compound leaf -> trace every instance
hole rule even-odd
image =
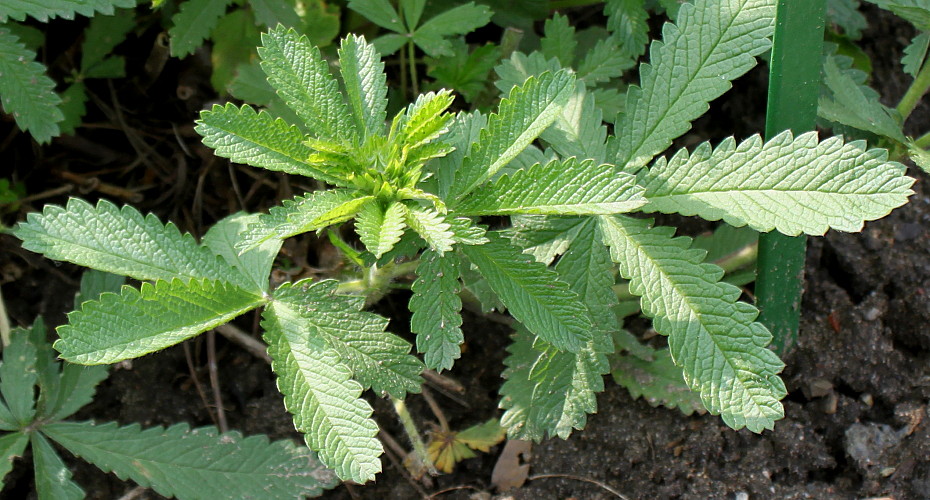
[[[277,498],[315,496],[336,484],[330,472],[322,468],[308,449],[294,446],[289,440],[270,442],[263,436],[244,437],[237,432],[220,433],[213,427],[191,429],[184,423],[167,428],[157,427],[142,430],[138,424],[120,427],[114,422],[96,425],[92,422],[60,422],[43,426],[42,432],[73,453],[107,472],[112,472],[122,479],[129,479],[164,496],[184,498],[201,498],[206,490],[218,498]]]
[[[359,132],[354,126],[352,118],[339,90],[337,81],[330,72],[328,63],[322,57],[318,48],[314,46],[306,36],[299,35],[296,31],[279,26],[262,35],[263,46],[258,49],[262,68],[268,76],[268,80],[285,102],[317,137],[349,144],[354,142]]]
[[[212,109],[202,111],[195,129],[203,138],[203,143],[214,150],[214,154],[229,159],[234,162],[272,170],[311,177],[339,186],[346,186],[350,184],[340,173],[323,170],[316,165],[311,165],[306,161],[314,151],[304,143],[305,137],[298,127],[291,125],[263,110],[258,112],[248,105],[240,107],[228,102],[225,106],[214,105]]]
[[[706,112],[710,101],[720,96],[730,88],[732,80],[744,74],[756,64],[755,56],[767,50],[771,44],[769,38],[774,31],[775,3],[770,0],[697,0],[693,3],[683,4],[678,14],[677,24],[666,24],[663,29],[663,40],[651,43],[649,63],[640,66],[641,87],[631,87],[627,97],[626,111],[617,125],[616,164],[628,170],[633,170],[648,163],[654,156],[667,148],[672,140],[690,129],[690,122]]]
[[[613,36],[598,41],[595,45],[586,55],[578,67],[578,79],[591,86],[611,80],[620,76],[627,70],[633,67],[636,61],[632,54],[624,52]]]
[[[454,188],[457,197],[462,197],[491,177],[519,154],[544,130],[557,118],[560,111],[574,91],[574,75],[564,70],[552,73],[546,72],[537,77],[531,77],[520,87],[513,87],[508,98],[501,100],[498,112],[489,118],[486,127],[481,130],[479,139],[471,148],[471,154],[465,158],[464,164],[457,170]]]
[[[497,294],[516,319],[525,325],[531,332],[550,343],[558,349],[577,352],[583,348],[584,343],[591,339],[593,327],[587,309],[580,299],[558,275],[522,252],[500,233],[490,232],[486,234],[490,241],[482,246],[461,246],[462,251],[485,278],[493,291]]]
[[[410,300],[409,307],[412,312],[410,327],[412,332],[418,335],[416,341],[418,351],[424,354],[424,360],[427,367],[436,370],[451,369],[454,361],[462,355],[460,345],[465,340],[461,329],[462,321],[461,312],[462,302],[458,295],[461,290],[460,275],[461,260],[456,253],[441,255],[434,251],[428,250],[421,255],[417,269],[417,277],[411,288],[413,295]]]
[[[369,200],[360,210],[355,222],[356,231],[365,247],[377,258],[390,251],[401,238],[405,227],[406,207],[398,202],[392,202],[385,211],[377,200]]]
[[[405,28],[397,12],[391,4],[390,0],[351,0],[347,3],[349,8],[361,14],[367,19],[380,26],[389,30],[399,33],[406,33]]]
[[[526,170],[519,170],[510,176],[506,175],[486,185],[479,191],[464,199],[457,208],[457,213],[468,215],[504,215],[527,214],[558,215],[584,215],[625,213],[646,204],[642,188],[636,185],[635,176],[617,171],[615,166],[607,164],[596,165],[593,160],[578,161],[574,157],[563,161],[555,160],[545,165],[537,164]]]
[[[3,0],[0,4],[0,23],[6,22],[8,17],[18,21],[23,21],[27,15],[39,21],[45,22],[52,18],[59,17],[66,19],[74,19],[75,14],[90,17],[96,12],[108,15],[113,14],[115,8],[134,8],[138,0],[44,0],[40,2],[33,0]]]
[[[407,392],[419,392],[422,381],[419,376],[423,368],[422,363],[409,353],[411,345],[399,337],[384,331],[389,320],[375,314],[362,311],[365,302],[357,297],[336,295],[337,281],[329,280],[314,283],[304,280],[291,285],[285,283],[274,292],[275,303],[283,303],[301,318],[300,328],[311,341],[322,341],[328,349],[336,353],[341,361],[353,372],[353,378],[378,394],[387,393],[397,398],[404,398]]]
[[[343,40],[338,52],[342,77],[351,112],[355,122],[355,128],[366,137],[383,133],[387,103],[387,88],[383,62],[373,46],[367,43],[364,38],[350,34]]]
[[[742,291],[735,286],[719,281],[724,271],[713,264],[701,263],[705,251],[690,249],[690,238],[672,238],[673,228],[651,228],[651,221],[619,216],[600,217],[600,227],[613,259],[619,266],[621,276],[630,280],[629,291],[641,297],[642,311],[651,318],[657,332],[667,335],[672,358],[682,369],[686,383],[700,394],[702,402],[711,413],[721,415],[725,423],[735,429],[745,427],[754,432],[770,429],[785,413],[779,400],[786,395],[785,385],[778,375],[784,365],[768,347],[772,336],[763,325],[754,321],[759,311],[749,304],[737,301]]]
[[[34,432],[31,436],[31,443],[34,460],[35,482],[37,496],[41,499],[63,499],[68,500],[73,499],[77,500],[85,498],[85,492],[71,479],[72,475],[69,469],[42,433]]]
[[[170,280],[174,278],[189,278],[228,281],[248,289],[250,285],[247,278],[193,239],[189,233],[182,234],[173,223],[164,224],[154,215],[143,216],[134,208],[126,206],[121,209],[109,201],[100,200],[96,207],[80,199],[71,198],[65,207],[46,205],[42,213],[32,213],[14,229],[14,235],[22,239],[24,248],[40,253],[53,260],[61,260],[141,280]]]
[[[63,121],[65,117],[59,107],[63,100],[54,92],[55,82],[46,75],[46,67],[35,61],[37,53],[26,48],[15,35],[5,28],[0,28],[0,102],[4,111],[13,116],[20,129],[29,132],[39,143],[46,143],[53,137],[59,134],[58,123]],[[0,17],[3,17],[4,7],[0,7]]]
[[[191,279],[187,283],[176,278],[170,281],[157,280],[155,284],[144,282],[139,290],[125,285],[119,295],[104,292],[98,300],[85,302],[80,310],[68,314],[69,323],[58,328],[59,339],[54,346],[65,360],[82,364],[108,364],[135,357],[166,348],[226,322],[266,302],[263,297],[221,281]]]
[[[13,459],[22,456],[29,441],[29,436],[21,432],[14,432],[0,436],[0,485],[4,484],[4,477],[11,471],[13,464]]]
[[[285,407],[294,417],[295,428],[304,434],[309,447],[318,452],[320,460],[335,471],[339,477],[362,483],[374,479],[374,475],[382,469],[379,457],[383,450],[376,436],[379,428],[370,417],[372,410],[368,403],[359,397],[363,389],[359,383],[351,379],[352,372],[332,349],[326,349],[319,340],[310,339],[303,325],[303,316],[291,305],[275,301],[265,308],[263,315],[264,339],[268,343],[273,369],[278,376],[278,388],[284,396]]]
[[[445,37],[465,34],[485,25],[491,20],[492,14],[491,10],[485,5],[476,5],[472,2],[447,10],[425,22],[413,32],[413,40],[429,57],[453,56],[452,45]]]
[[[748,226],[763,232],[775,229],[787,235],[809,234],[822,235],[829,228],[853,232],[861,230],[864,221],[881,218],[907,201],[914,180],[905,176],[905,166],[887,160],[887,151],[879,149],[866,150],[864,142],[843,143],[842,138],[833,137],[818,143],[816,131],[795,137],[787,130],[764,144],[758,134],[739,144],[731,138],[725,140],[714,150],[705,142],[691,154],[681,151],[668,162],[663,159],[647,171],[641,171],[639,175],[649,201],[644,210],[697,215],[708,220],[724,220],[734,226]]]
[[[29,333],[18,329],[15,335],[11,335],[11,343],[3,348],[3,360],[0,364],[0,392],[5,403],[5,410],[9,410],[9,416],[3,414],[4,427],[23,428],[32,421],[36,411],[35,406],[34,394],[38,376],[36,367],[37,359],[36,349],[29,341]]]
[[[173,57],[184,57],[191,54],[209,38],[212,31],[226,11],[232,0],[188,0],[181,4],[178,13],[172,17],[173,26],[168,31],[170,38],[170,52]]]

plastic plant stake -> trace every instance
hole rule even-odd
[[[771,58],[766,127],[766,137],[770,138],[787,129],[797,134],[812,130],[815,126],[821,74],[821,60],[825,13],[825,0],[779,0],[776,15],[776,27]],[[797,340],[806,245],[806,236],[790,237],[774,231],[760,235],[756,292],[761,321],[773,334],[773,344],[779,354],[784,353]]]

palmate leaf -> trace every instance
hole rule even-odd
[[[120,295],[105,293],[96,301],[85,302],[80,310],[68,314],[69,323],[58,328],[59,339],[54,346],[65,360],[82,364],[107,364],[139,356],[169,347],[209,329],[225,323],[246,312],[262,305],[267,301],[262,295],[246,291],[222,281],[200,280],[193,279],[186,283],[176,278],[170,281],[159,280],[154,283],[143,283],[140,290],[127,286],[123,287]]]
[[[24,47],[18,38],[7,29],[0,27],[0,101],[3,111],[13,116],[21,130],[29,132],[38,142],[45,143],[59,134],[58,123],[65,119],[59,106],[63,100],[54,92],[55,84],[46,74],[46,67],[35,61],[37,53]],[[4,1],[0,7],[0,18],[6,5]]]
[[[468,45],[462,39],[452,39],[452,45],[453,55],[428,60],[428,74],[435,82],[435,86],[453,89],[464,98],[466,102],[471,103],[475,101],[487,87],[489,82],[488,75],[501,57],[500,47],[492,43],[488,43],[470,50]]]
[[[745,73],[757,64],[755,57],[771,47],[770,38],[774,30],[775,2],[770,0],[697,0],[683,5],[678,14],[677,25],[666,24],[663,29],[663,39],[652,43],[650,50],[650,63],[640,66],[641,87],[631,87],[627,97],[626,111],[617,125],[615,148],[617,152],[614,162],[628,170],[633,170],[648,163],[654,156],[667,148],[672,141],[690,128],[690,122],[706,112],[710,101],[720,96],[731,87],[731,81]]]
[[[534,342],[518,329],[511,352],[505,363],[508,367],[504,374],[507,380],[501,389],[503,397],[501,407],[507,409],[501,421],[513,438],[540,440],[548,435],[567,438],[573,429],[583,429],[587,414],[597,412],[596,393],[603,390],[603,375],[609,371],[609,364],[605,355],[613,351],[610,334],[620,328],[616,318],[610,309],[618,303],[612,288],[614,281],[613,265],[601,239],[595,218],[586,218],[575,228],[577,234],[570,248],[559,261],[555,269],[561,277],[589,308],[595,326],[592,339],[577,353],[560,352],[538,339]]]
[[[271,207],[268,214],[260,215],[257,222],[251,223],[246,231],[239,235],[239,239],[235,244],[240,253],[253,248],[271,239],[284,239],[299,234],[324,228],[327,221],[338,220],[333,217],[334,213],[358,198],[352,190],[316,191],[284,201],[281,206]]]
[[[637,185],[635,176],[617,171],[615,166],[607,164],[596,165],[593,160],[578,161],[574,157],[563,161],[555,160],[545,165],[538,164],[526,170],[519,170],[510,176],[504,176],[486,185],[462,201],[456,209],[457,213],[465,215],[505,215],[528,214],[557,215],[588,215],[625,213],[646,204],[642,188]]]
[[[538,77],[531,77],[520,87],[513,88],[508,98],[501,101],[498,113],[490,116],[487,127],[481,130],[479,141],[472,146],[471,153],[457,171],[453,187],[455,196],[460,199],[495,174],[522,151],[544,130],[556,119],[561,108],[568,100],[574,90],[574,75],[563,70],[553,73],[544,73]]]
[[[385,210],[377,200],[369,200],[359,211],[355,223],[355,227],[360,239],[365,246],[375,257],[379,258],[392,249],[402,236],[405,228],[406,207],[398,202],[392,202]]]
[[[8,430],[24,427],[32,421],[36,411],[34,397],[35,388],[38,378],[36,369],[37,357],[36,349],[29,341],[29,336],[27,332],[18,329],[15,335],[11,335],[11,343],[3,348],[3,360],[0,364],[0,393],[3,397],[4,406],[2,412],[2,427]]]
[[[14,432],[0,436],[0,485],[3,485],[5,476],[9,473],[12,468],[14,458],[22,456],[26,447],[29,443],[29,436],[21,432]]]
[[[768,347],[772,336],[763,325],[754,321],[759,312],[752,305],[737,301],[741,293],[739,288],[719,281],[723,274],[722,268],[702,262],[704,251],[689,249],[690,238],[672,238],[673,228],[651,228],[651,222],[622,216],[600,217],[600,227],[613,259],[619,266],[621,276],[630,280],[630,292],[641,297],[642,311],[652,319],[656,331],[669,337],[669,347],[675,364],[682,368],[685,380],[691,388],[699,393],[706,408],[713,414],[720,414],[726,424],[736,429],[745,427],[754,432],[773,428],[775,420],[782,418],[785,412],[779,400],[787,394],[784,384],[778,375],[784,365]]]
[[[143,430],[137,424],[121,427],[114,423],[96,425],[92,422],[60,422],[43,426],[42,432],[71,452],[107,472],[112,472],[122,479],[129,479],[164,496],[183,498],[202,498],[207,491],[216,498],[287,498],[319,495],[323,489],[336,486],[331,473],[322,468],[309,450],[295,446],[288,440],[270,442],[263,436],[244,437],[236,432],[221,433],[210,427],[191,429],[184,423],[167,428],[155,427]]]
[[[310,339],[303,325],[304,319],[295,308],[282,302],[273,302],[264,310],[262,325],[265,330],[264,336],[272,362],[272,367],[278,377],[277,385],[284,398],[285,408],[293,414],[295,427],[304,434],[309,447],[318,452],[320,460],[335,471],[340,478],[363,483],[371,479],[382,469],[379,457],[383,450],[376,436],[379,428],[370,417],[372,410],[368,403],[359,398],[363,389],[359,383],[351,379],[352,372],[333,350],[326,349],[321,339]]]
[[[283,303],[302,318],[300,327],[310,341],[325,344],[326,348],[336,353],[341,361],[353,372],[353,378],[378,394],[387,393],[397,398],[404,398],[407,392],[419,392],[422,381],[419,376],[423,366],[417,358],[409,354],[411,345],[396,335],[383,331],[389,321],[378,315],[362,311],[364,299],[357,297],[336,295],[337,282],[333,280],[311,283],[308,279],[292,284],[284,284],[274,292],[275,303]]]
[[[405,33],[405,28],[400,17],[389,0],[349,0],[348,7],[363,15],[368,20],[382,27],[397,33]]]
[[[646,190],[646,211],[676,212],[685,215],[697,215],[707,220],[724,220],[734,226],[748,226],[763,232],[775,229],[787,235],[809,234],[822,235],[829,228],[853,232],[861,230],[864,221],[881,218],[907,201],[914,180],[906,176],[904,166],[887,160],[887,151],[878,149],[866,150],[864,142],[844,143],[842,138],[833,137],[818,143],[816,131],[795,137],[787,130],[766,143],[757,135],[739,144],[727,138],[714,150],[705,142],[689,156],[684,150],[667,162],[663,158],[647,171],[640,172],[640,183]]]
[[[534,334],[550,343],[558,349],[577,352],[583,348],[585,342],[591,340],[593,327],[587,309],[581,300],[557,274],[524,254],[500,233],[490,232],[487,235],[490,241],[484,245],[459,247],[469,260],[474,265],[517,320],[524,324]]]
[[[825,60],[823,71],[823,83],[833,92],[831,97],[821,96],[818,106],[818,115],[826,119],[896,140],[903,143],[906,139],[901,130],[901,126],[895,112],[881,104],[876,96],[872,97],[865,94],[857,83],[848,74],[840,69],[834,56],[828,56]]]
[[[202,111],[195,129],[203,138],[203,143],[214,150],[215,154],[235,162],[275,171],[312,177],[331,184],[344,187],[351,185],[341,172],[324,170],[317,165],[311,165],[306,161],[314,151],[304,143],[305,137],[298,127],[289,124],[265,111],[257,112],[247,104],[240,107],[228,102],[225,106],[214,105],[212,109]]]
[[[80,199],[71,198],[65,207],[46,205],[42,213],[31,213],[14,230],[14,235],[23,240],[23,247],[42,254],[53,260],[61,260],[140,280],[170,280],[176,278],[228,281],[247,289],[254,287],[246,277],[197,242],[187,233],[182,234],[173,223],[164,224],[154,215],[143,216],[134,208],[126,206],[121,209],[109,201],[100,200],[96,207]]]
[[[36,492],[39,498],[46,499],[79,500],[85,498],[85,492],[75,483],[71,479],[72,475],[67,466],[48,441],[39,431],[31,434],[31,441],[34,463]]]
[[[384,73],[384,65],[374,47],[367,43],[364,38],[349,34],[342,42],[339,52],[340,69],[356,129],[366,137],[383,133],[387,103],[387,94],[386,77]]]
[[[436,370],[451,369],[455,360],[461,356],[460,344],[465,340],[461,329],[462,321],[461,312],[462,302],[458,295],[461,290],[461,285],[459,281],[461,261],[457,253],[448,253],[441,256],[436,252],[429,250],[421,255],[417,269],[417,278],[411,286],[413,294],[409,302],[409,307],[412,312],[410,327],[412,332],[417,334],[417,350],[424,354],[424,360],[427,367]]]
[[[353,119],[341,94],[336,80],[330,72],[328,64],[306,36],[299,35],[296,31],[279,26],[262,35],[263,46],[258,49],[262,68],[268,76],[269,83],[276,89],[279,95],[304,123],[319,138],[350,144],[355,142],[359,132],[354,125]]]
[[[491,20],[492,14],[491,10],[485,5],[476,5],[473,1],[445,11],[426,21],[413,32],[413,40],[425,53],[431,57],[449,56],[453,55],[451,42],[445,37],[467,34],[487,24]]]
[[[8,17],[18,21],[23,21],[27,15],[39,21],[45,22],[52,18],[60,17],[66,19],[73,19],[75,14],[90,17],[96,12],[108,15],[113,14],[115,8],[133,8],[138,0],[45,0],[41,1],[29,0],[3,0],[0,4],[0,23],[6,22]]]
[[[170,38],[170,52],[173,57],[184,57],[194,52],[208,38],[221,17],[225,14],[226,9],[233,0],[187,0],[180,5],[178,13],[172,17],[173,26],[168,31]]]

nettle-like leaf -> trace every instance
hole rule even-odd
[[[367,249],[377,258],[390,251],[401,238],[406,226],[406,208],[401,202],[392,202],[385,210],[377,200],[370,200],[360,209],[355,223],[355,227],[360,239]]]
[[[32,0],[4,0],[0,5],[0,23],[5,22],[10,18],[19,21],[24,21],[27,15],[39,21],[45,22],[52,18],[60,17],[66,19],[74,19],[75,14],[90,17],[96,12],[108,15],[113,14],[115,8],[134,8],[137,0],[51,0],[39,2]]]
[[[376,437],[378,426],[370,417],[373,409],[360,397],[363,387],[352,378],[352,371],[333,349],[326,349],[321,339],[312,339],[304,327],[304,320],[297,308],[284,302],[274,301],[264,310],[262,325],[265,331],[264,336],[272,362],[272,368],[278,376],[278,388],[284,396],[285,408],[293,414],[295,427],[303,433],[310,448],[317,451],[322,462],[334,470],[339,477],[363,483],[372,479],[381,469],[379,457],[384,450]]]
[[[387,93],[386,78],[384,74],[384,65],[381,61],[380,56],[371,45],[365,43],[364,39],[351,34],[342,41],[339,51],[340,68],[346,93],[355,123],[355,128],[366,136],[379,134],[383,131],[387,104]]]
[[[861,31],[868,26],[868,22],[861,12],[859,12],[860,0],[827,0],[826,13],[828,22],[839,26],[848,37],[854,40],[861,38]]]
[[[435,211],[414,206],[406,205],[406,224],[425,240],[431,249],[442,255],[446,252],[451,251],[456,240],[455,234],[451,230],[451,226],[442,215]]]
[[[305,496],[315,496],[337,484],[330,472],[314,465],[316,461],[306,448],[298,448],[289,441],[270,442],[263,436],[244,437],[236,432],[220,433],[214,428],[189,429],[185,423],[166,428],[156,427],[143,430],[137,424],[121,427],[114,423],[96,425],[92,422],[59,422],[42,426],[42,432],[72,453],[108,472],[112,472],[122,479],[130,479],[142,486],[151,488],[162,496],[199,499],[207,490],[221,498],[251,498]]]
[[[570,25],[567,17],[557,13],[551,18],[546,20],[544,27],[544,36],[540,39],[541,51],[547,58],[557,58],[562,67],[568,68],[572,66],[574,59],[577,42],[575,38],[575,31],[574,27]]]
[[[451,369],[454,361],[461,356],[460,344],[465,340],[461,329],[462,321],[461,312],[462,302],[458,295],[461,290],[461,285],[459,281],[461,261],[457,253],[448,253],[441,255],[433,251],[428,251],[421,254],[417,270],[417,278],[411,286],[413,294],[408,305],[412,313],[410,325],[411,331],[417,335],[416,343],[418,351],[424,354],[424,360],[427,367],[435,370]]]
[[[213,225],[203,237],[203,245],[207,247],[215,254],[220,256],[230,265],[248,277],[256,290],[265,290],[269,288],[268,278],[271,272],[273,261],[281,246],[282,241],[273,239],[264,242],[260,245],[245,252],[239,252],[236,246],[239,240],[239,236],[253,224],[258,223],[259,214],[247,214],[241,212],[225,218]]]
[[[65,207],[47,204],[41,214],[31,213],[14,230],[14,235],[23,240],[24,248],[40,253],[51,259],[65,261],[141,280],[206,279],[233,283],[246,289],[259,291],[247,278],[205,247],[198,244],[189,233],[182,234],[173,223],[164,224],[152,214],[143,217],[135,208],[127,206],[121,209],[109,201],[101,200],[96,207],[82,200],[71,198]]]
[[[916,78],[925,60],[930,49],[930,32],[921,32],[915,36],[904,50],[904,55],[901,60],[904,72]]]
[[[35,386],[38,380],[36,368],[37,358],[36,348],[29,342],[26,332],[19,330],[16,335],[11,335],[11,343],[3,348],[3,360],[0,364],[0,393],[3,397],[0,412],[0,424],[4,430],[12,430],[22,428],[30,423],[36,411],[34,399]]]
[[[180,5],[178,12],[172,18],[173,25],[168,31],[170,38],[170,54],[175,57],[184,57],[192,53],[207,40],[220,19],[225,13],[232,0],[188,0]]]
[[[604,12],[608,17],[606,26],[618,37],[621,50],[630,54],[635,58],[643,54],[648,42],[648,12],[645,7],[645,0],[606,0]]]
[[[611,214],[628,212],[645,204],[646,200],[642,195],[643,189],[636,184],[635,176],[620,172],[612,165],[605,164],[597,165],[592,160],[580,161],[573,158],[563,161],[553,161],[545,165],[539,164],[525,170],[518,170],[511,176],[504,176],[486,185],[479,191],[464,199],[456,208],[457,213],[468,215],[513,215],[517,214],[584,215]]]
[[[72,474],[67,466],[42,433],[36,432],[30,436],[34,464],[36,492],[39,498],[72,499],[79,500],[85,498],[85,492],[75,483],[71,480]]]
[[[900,118],[896,112],[886,107],[879,102],[877,96],[867,95],[857,83],[845,72],[840,69],[834,56],[827,56],[825,60],[823,71],[823,81],[833,94],[829,97],[821,96],[818,106],[818,115],[828,120],[890,138],[902,143],[907,141],[901,130]]]
[[[46,67],[35,61],[37,53],[26,48],[17,37],[6,28],[0,27],[0,101],[3,111],[12,115],[21,129],[28,132],[40,143],[48,142],[51,138],[59,134],[58,123],[65,119],[59,106],[63,100],[54,92],[55,82],[46,75]],[[7,2],[3,2],[4,6],[0,6],[0,22],[4,18],[3,11]]]
[[[675,364],[668,349],[655,349],[640,345],[647,350],[649,355],[643,357],[631,353],[611,356],[611,376],[616,383],[625,387],[634,399],[641,397],[654,407],[660,405],[670,408],[677,409],[687,416],[697,412],[702,414],[705,410],[698,393],[691,391],[684,381],[681,368]],[[631,342],[638,342],[634,338]]]
[[[516,319],[525,325],[533,333],[559,349],[576,352],[582,349],[585,342],[591,340],[593,327],[587,308],[580,299],[557,274],[524,254],[503,235],[493,232],[488,232],[489,243],[478,246],[463,246],[461,250],[487,281],[490,287],[500,298]]]
[[[860,231],[864,221],[884,217],[893,209],[906,203],[914,180],[905,176],[904,165],[887,161],[887,150],[866,150],[863,142],[845,143],[837,137],[818,142],[816,132],[811,132],[795,137],[787,130],[766,143],[757,135],[739,144],[731,138],[724,141],[714,150],[705,142],[691,154],[681,151],[667,162],[663,159],[647,171],[641,171],[639,177],[649,202],[643,210],[696,215],[708,220],[724,220],[735,227],[747,225],[763,233],[775,229],[787,235],[807,234],[822,235],[829,228],[847,231]]]
[[[669,337],[669,345],[674,363],[682,368],[685,380],[692,389],[699,392],[704,405],[711,413],[720,414],[727,425],[737,429],[744,427],[756,432],[771,428],[784,414],[780,399],[786,395],[786,389],[778,374],[784,365],[768,347],[772,336],[763,325],[754,321],[759,312],[752,306],[739,300],[740,288],[719,281],[724,272],[714,264],[701,263],[705,251],[689,249],[690,238],[672,238],[673,228],[651,227],[651,222],[622,216],[600,217],[600,227],[613,260],[619,264],[620,274],[630,281],[630,292],[641,297],[642,312],[652,318],[656,331]]]
[[[353,191],[346,190],[313,191],[304,196],[298,196],[290,200],[284,200],[281,206],[271,208],[268,214],[261,214],[256,222],[251,223],[246,231],[242,233],[236,247],[241,252],[251,249],[271,239],[282,240],[295,235],[324,228],[331,221],[343,221],[349,219],[344,217],[346,204],[354,204],[358,198]],[[336,212],[344,215],[342,217],[335,217]],[[369,201],[362,200],[361,206]]]
[[[120,295],[105,293],[97,300],[84,303],[81,310],[69,313],[69,323],[58,328],[60,339],[54,344],[62,357],[72,362],[84,364],[106,364],[137,357],[171,346],[224,323],[268,301],[263,296],[220,281],[191,279],[187,283],[176,278],[170,281],[159,280],[154,283],[143,283],[140,290],[125,285]]]
[[[625,113],[617,124],[615,147],[615,163],[630,171],[646,164],[657,154],[666,149],[674,139],[688,130],[691,122],[707,111],[709,102],[730,89],[731,82],[755,66],[756,56],[766,51],[771,45],[769,38],[774,31],[775,3],[770,0],[695,0],[694,4],[684,3],[678,14],[677,23],[664,25],[662,41],[653,41],[650,48],[650,63],[640,66],[640,87],[631,87],[628,93]]]
[[[930,29],[930,6],[923,0],[867,0],[882,8],[890,11],[912,23],[917,28],[925,31]]]
[[[472,146],[470,155],[464,159],[464,164],[455,172],[454,195],[461,198],[492,177],[523,150],[556,119],[561,108],[568,100],[574,89],[574,76],[566,71],[559,71],[554,73],[544,73],[538,77],[531,77],[520,87],[513,88],[508,98],[501,101],[498,113],[490,116],[487,127],[481,130],[479,141]]]

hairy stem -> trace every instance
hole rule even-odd
[[[902,121],[906,121],[921,99],[930,89],[930,63],[925,63],[910,86],[898,105],[897,110],[901,115]]]
[[[9,319],[6,312],[5,305],[2,294],[0,290],[0,341],[2,341],[2,346],[5,347],[9,345],[11,340],[10,335],[11,329]]]
[[[431,475],[437,475],[438,473],[428,455],[425,444],[417,429],[412,417],[409,412],[403,400],[391,397],[394,408],[412,445],[416,459],[429,471]]]

